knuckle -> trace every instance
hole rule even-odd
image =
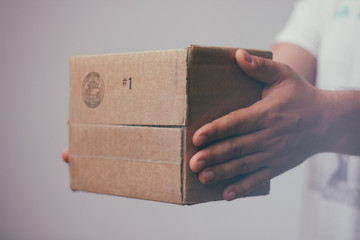
[[[239,174],[242,174],[248,172],[249,170],[249,162],[243,159],[241,160],[239,160],[237,165],[235,169],[237,170],[235,171]]]
[[[222,180],[226,178],[226,168],[225,170],[224,166],[220,165],[211,169],[214,173],[216,181],[217,180]]]
[[[214,130],[214,124],[215,123],[211,122],[206,124],[202,127],[202,130],[206,133],[204,134],[210,135],[208,134],[213,134]]]
[[[264,183],[265,185],[266,179],[264,176],[260,176],[255,180],[253,188],[255,188],[263,185]]]
[[[256,64],[258,69],[265,71],[270,70],[272,67],[271,61],[268,61],[262,58],[255,58]]]
[[[230,147],[231,151],[232,154],[230,154],[234,157],[242,156],[244,154],[244,150],[242,145],[236,142],[232,142]]]
[[[277,150],[282,143],[283,142],[282,137],[278,136],[273,136],[275,137],[272,137],[266,140],[266,146],[268,146],[270,148]]]
[[[245,183],[242,183],[241,182],[237,183],[234,187],[236,192],[239,196],[242,196],[246,194],[250,191],[251,186]]]
[[[268,126],[276,126],[279,122],[281,119],[280,109],[278,108],[281,106],[275,105],[265,111],[264,112],[263,118],[264,118],[267,125]]]
[[[227,127],[228,126],[226,129],[228,135],[235,134],[241,131],[240,126],[238,123],[239,119],[237,112],[232,112],[227,115],[229,125],[228,123]]]
[[[212,167],[211,170],[212,171],[214,172],[216,181],[228,179],[233,177],[237,175],[239,175],[231,165],[227,164],[221,164],[214,167]]]
[[[217,119],[213,121],[207,124],[206,123],[207,132],[207,136],[212,140],[218,139],[221,135],[221,128],[219,119]]]
[[[269,182],[270,182],[270,180],[274,175],[275,172],[274,169],[266,168],[264,168],[262,173],[258,175],[255,181],[254,186],[254,190],[257,187],[259,187]]]
[[[214,122],[209,123],[207,127],[208,127],[209,131],[210,134],[214,136],[216,136],[217,135],[219,131],[219,127],[218,126],[217,121],[212,121]]]
[[[229,188],[233,189],[241,198],[241,196],[245,196],[249,194],[253,191],[257,189],[259,187],[264,185],[270,181],[271,175],[269,175],[269,172],[265,173],[265,172],[251,179],[251,181],[240,181],[234,184]]]

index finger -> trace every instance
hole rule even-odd
[[[262,129],[261,119],[262,113],[259,102],[258,102],[247,108],[240,109],[230,113],[207,124],[198,129],[193,136],[192,140],[194,145],[198,147],[208,144],[212,142],[227,138],[238,135],[253,132]]]

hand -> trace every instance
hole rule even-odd
[[[66,147],[63,151],[62,153],[62,157],[65,162],[68,163],[69,159],[69,147]],[[69,119],[67,119],[67,123],[69,126]]]
[[[69,147],[67,147],[63,150],[62,155],[62,157],[65,162],[68,163],[69,159]]]
[[[286,65],[273,61],[250,55],[242,50],[237,50],[236,55],[236,60],[240,68],[251,77],[265,84],[262,95],[262,99],[248,108],[240,109],[207,124],[197,130],[193,137],[193,145],[203,148],[190,159],[190,167],[193,172],[198,173],[199,179],[203,184],[207,184],[234,177],[243,174],[250,173],[247,177],[225,188],[223,195],[225,200],[231,200],[245,195],[262,185],[270,181],[270,179],[296,166],[319,150],[322,136],[326,130],[322,124],[320,97],[320,91],[307,82]]]

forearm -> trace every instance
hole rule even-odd
[[[360,91],[349,90],[345,91],[335,91],[319,90],[320,99],[321,115],[324,128],[323,129],[324,132],[320,150],[323,152],[334,152],[355,155],[360,155]]]
[[[315,147],[314,152],[335,152],[356,155],[360,155],[360,91],[328,91],[318,89],[319,95],[319,103],[313,103],[319,105],[319,121],[313,121],[318,122],[322,125],[315,127],[315,131],[319,131],[319,142]],[[315,85],[316,69],[317,61],[312,55],[302,48],[292,44],[283,43],[274,45],[272,49],[274,56],[274,60],[287,64],[306,80],[312,84]]]
[[[316,72],[317,62],[315,58],[308,52],[304,49],[298,46],[292,44],[286,43],[281,43],[279,44],[275,44],[272,48],[273,56],[273,60],[276,61],[287,64],[289,66],[302,77],[313,85],[315,85]]]

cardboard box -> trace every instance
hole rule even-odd
[[[224,187],[238,179],[232,179],[219,183],[204,185],[199,182],[197,175],[189,170],[189,160],[197,150],[192,144],[191,140],[195,131],[204,124],[240,108],[246,107],[261,99],[262,85],[244,74],[239,68],[235,60],[235,48],[227,48],[191,46],[187,48],[173,50],[89,56],[73,56],[70,62],[70,167],[71,189],[117,195],[180,204],[191,204],[223,199],[222,194]],[[271,52],[255,50],[246,50],[251,54],[271,59]],[[269,193],[269,184],[257,190],[249,195],[263,195]]]

